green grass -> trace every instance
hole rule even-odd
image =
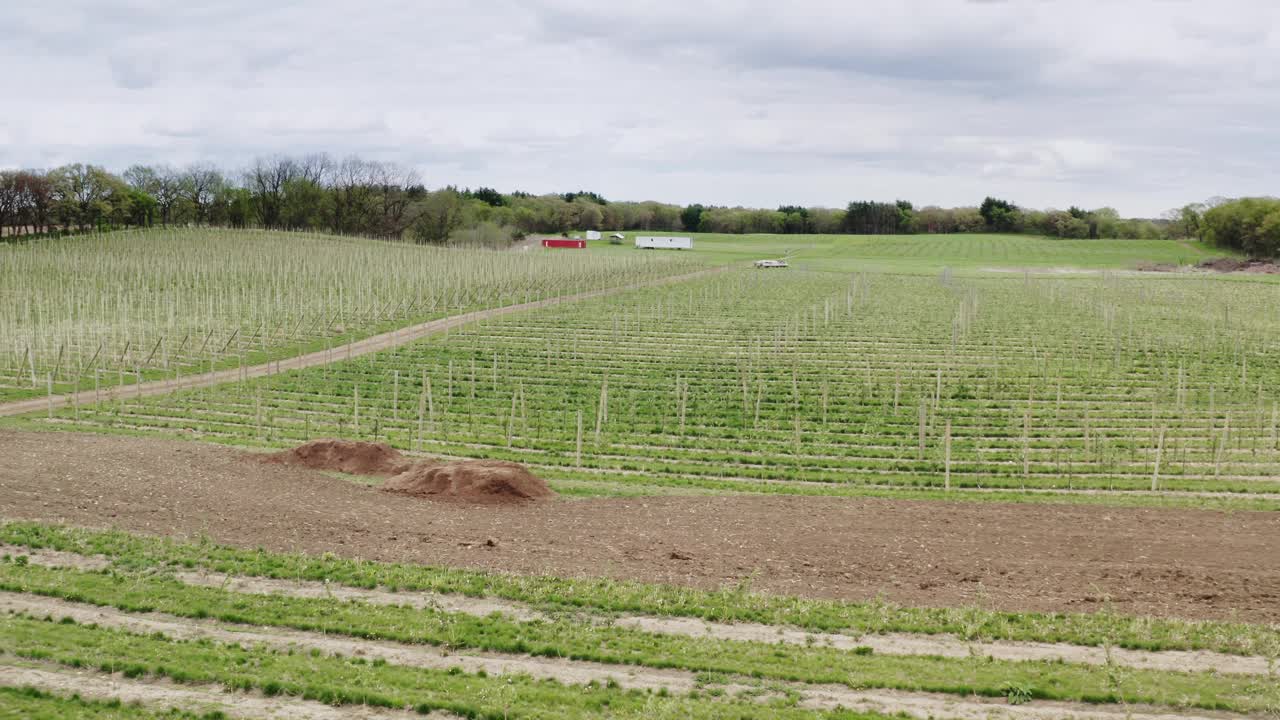
[[[359,638],[439,646],[448,649],[499,652],[755,678],[766,680],[996,697],[1005,696],[1008,684],[1025,689],[1036,699],[1098,703],[1135,702],[1249,712],[1280,704],[1280,684],[1263,691],[1259,677],[1129,670],[1123,692],[1112,686],[1109,668],[1053,662],[862,655],[833,649],[649,634],[629,629],[593,626],[572,618],[555,621],[518,622],[497,615],[484,618],[432,610],[281,596],[246,595],[133,574],[97,573],[0,563],[0,588],[119,608],[131,612],[158,612],[196,619],[208,618],[255,627],[279,627]]]
[[[1108,612],[1088,614],[1005,613],[973,608],[910,608],[883,602],[860,603],[764,595],[742,586],[713,591],[613,580],[518,576],[459,569],[370,562],[336,557],[274,553],[221,546],[206,542],[192,543],[112,531],[99,531],[13,521],[0,526],[0,542],[36,549],[50,549],[111,558],[118,569],[131,573],[145,573],[167,568],[295,580],[327,581],[355,587],[426,591],[515,600],[554,613],[588,609],[594,612],[698,618],[722,622],[750,622],[791,626],[816,632],[952,634],[966,639],[1059,642],[1088,646],[1112,646],[1149,650],[1212,650],[1226,653],[1269,656],[1280,655],[1280,629],[1242,623],[1189,621],[1125,616]],[[9,573],[24,571],[10,564]]]
[[[154,634],[141,635],[52,620],[12,616],[0,617],[0,652],[24,658],[113,673],[122,673],[127,678],[163,678],[182,684],[219,684],[228,689],[303,698],[337,706],[356,705],[390,708],[413,708],[422,714],[441,709],[469,718],[595,718],[606,712],[610,717],[721,718],[838,718],[850,720],[883,716],[843,712],[809,712],[780,703],[758,704],[737,700],[671,696],[606,687],[577,687],[521,676],[495,678],[449,670],[422,669],[314,653],[300,654],[205,641],[178,641]]]
[[[606,239],[589,243],[591,252],[617,254],[676,254],[676,251],[645,251],[634,248],[635,235],[680,235],[694,238],[694,249],[680,253],[716,262],[740,263],[788,256],[794,268],[851,272],[872,271],[933,273],[947,267],[973,272],[994,269],[1050,269],[1059,268],[1132,270],[1140,263],[1194,264],[1210,257],[1232,256],[1236,254],[1192,241],[1160,240],[1082,240],[1023,235],[985,234],[865,236],[853,235],[740,235],[705,233],[628,232],[624,245],[610,245]]]

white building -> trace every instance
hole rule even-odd
[[[645,249],[692,249],[693,245],[693,240],[689,237],[665,236],[639,236],[636,238],[635,247]]]

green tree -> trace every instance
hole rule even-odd
[[[142,190],[135,188],[128,189],[130,203],[129,214],[129,223],[141,227],[150,227],[154,222],[157,211],[157,203],[154,197]]]
[[[416,218],[412,226],[414,241],[422,244],[445,244],[453,233],[462,224],[463,204],[461,196],[455,189],[446,188],[435,192],[430,193],[415,206]]]
[[[998,232],[1015,232],[1020,228],[1021,220],[1018,207],[1012,203],[1004,200],[988,196],[984,200],[978,210],[986,225],[987,229]]]
[[[680,218],[683,229],[687,231],[694,232],[698,231],[701,226],[702,216],[705,210],[704,206],[700,204],[692,204],[687,206],[681,211]]]
[[[1239,199],[1221,204],[1203,213],[1202,224],[1206,239],[1219,247],[1225,247],[1245,252],[1250,258],[1272,258],[1280,253],[1280,199],[1261,197]]]

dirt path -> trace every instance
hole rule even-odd
[[[981,657],[1012,661],[1057,661],[1090,665],[1114,665],[1147,670],[1262,675],[1280,674],[1280,663],[1265,657],[1231,655],[1206,651],[1145,651],[1051,643],[999,641],[967,641],[953,636],[894,633],[857,636],[839,633],[816,633],[789,627],[751,623],[720,623],[691,618],[625,615],[616,617],[594,614],[587,608],[574,612],[585,622],[631,628],[658,634],[764,643],[825,646],[845,650],[867,647],[882,655]],[[427,592],[374,590],[312,581],[298,581],[203,572],[178,572],[175,577],[186,584],[218,588],[232,592],[362,602],[367,604],[405,606],[485,617],[497,612],[519,621],[552,620],[553,616],[516,601]],[[108,566],[109,559],[59,552],[0,545],[0,554],[26,555],[34,565],[95,570]]]
[[[727,268],[718,267],[642,283],[637,283],[450,316],[372,336],[333,348],[243,368],[235,368],[191,375],[177,379],[152,381],[118,387],[114,391],[125,397],[141,397],[158,395],[180,390],[207,386],[322,365],[392,348],[477,321],[515,313],[616,294],[635,289],[681,282],[721,271]],[[85,405],[94,401],[95,391],[72,393],[0,403],[0,417],[45,411],[51,408],[70,407],[75,401]]]
[[[1274,513],[1183,509],[858,498],[757,496],[606,498],[540,503],[526,507],[479,507],[402,498],[306,469],[262,465],[238,450],[194,442],[91,434],[0,431],[0,518],[52,521],[183,538],[204,535],[221,544],[294,552],[573,578],[606,577],[712,589],[749,582],[754,591],[791,596],[862,601],[880,598],[910,606],[982,608],[1018,612],[1099,612],[1268,623],[1280,622],[1280,525]]]
[[[240,630],[216,621],[192,621],[154,613],[134,614],[43,597],[0,592],[0,611],[19,612],[37,616],[71,617],[74,621],[142,633],[159,632],[174,639],[207,639],[246,645],[263,645],[279,649],[319,650],[329,654],[379,659],[399,665],[440,669],[459,667],[473,673],[483,670],[490,674],[525,674],[569,684],[605,683],[611,680],[626,688],[688,692],[703,686],[688,672],[535,657],[445,653],[428,647],[345,639],[316,633],[276,630]],[[770,682],[768,688],[797,694],[800,706],[815,709],[843,708],[888,713],[903,713],[922,718],[962,718],[966,720],[988,720],[1001,717],[1023,720],[1058,720],[1067,716],[1079,720],[1205,720],[1244,717],[1236,714],[1179,713],[1170,710],[1076,703],[1037,702],[1011,707],[1002,701],[928,693],[853,690],[839,686]],[[714,686],[732,695],[754,689],[741,683]]]
[[[180,685],[165,681],[129,680],[118,676],[80,670],[76,671],[37,664],[26,666],[0,664],[0,685],[11,687],[33,687],[49,693],[64,696],[77,695],[87,700],[107,701],[118,700],[127,704],[135,702],[162,711],[175,706],[194,713],[220,711],[228,716],[258,720],[451,720],[457,716],[441,712],[424,715],[413,712],[378,709],[361,706],[336,707],[298,698],[272,697],[228,691],[216,686]]]

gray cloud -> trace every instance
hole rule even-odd
[[[481,184],[539,192],[589,186],[611,197],[760,205],[797,202],[839,205],[852,198],[910,198],[918,203],[963,204],[994,192],[1031,206],[1113,205],[1126,213],[1147,215],[1206,196],[1275,193],[1279,150],[1274,120],[1280,107],[1280,10],[1264,0],[1100,2],[808,1],[715,0],[630,4],[564,0],[497,0],[484,4],[374,0],[362,4],[223,0],[190,8],[159,0],[43,2],[12,0],[0,8],[0,26],[8,28],[0,62],[19,70],[0,77],[8,111],[0,122],[0,165],[44,166],[81,159],[121,168],[133,162],[242,164],[259,154],[324,151],[411,162],[429,184]]]

